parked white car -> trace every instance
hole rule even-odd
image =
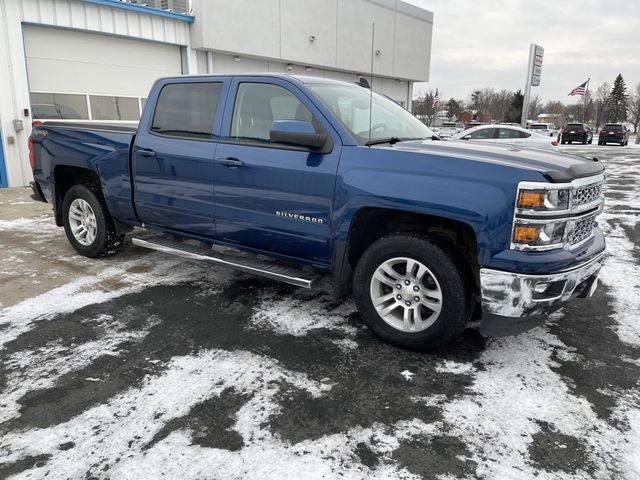
[[[449,138],[454,135],[464,130],[464,123],[448,122],[443,122],[439,130],[439,136],[442,138]]]
[[[533,123],[528,125],[528,129],[533,130],[539,134],[553,137],[557,137],[559,135],[559,131],[553,123]]]
[[[547,150],[558,151],[558,143],[554,138],[529,131],[518,126],[506,125],[485,125],[471,128],[452,136],[449,141],[456,141],[469,140],[501,144],[511,144],[529,148],[543,149]]]

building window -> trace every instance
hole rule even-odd
[[[87,106],[86,95],[47,93],[31,93],[30,96],[33,119],[52,119],[63,120],[68,119],[81,120],[85,120],[89,119]]]
[[[138,98],[128,97],[102,96],[90,95],[91,116],[93,120],[128,120],[135,121],[139,120],[139,105]]]

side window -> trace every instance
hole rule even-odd
[[[265,142],[270,142],[270,132],[273,121],[278,120],[295,120],[313,122],[312,114],[298,98],[288,90],[277,85],[257,83],[241,83],[238,88],[233,112],[230,136],[235,139]]]
[[[490,139],[494,138],[494,129],[490,128],[486,128],[470,133],[469,136],[472,139]]]
[[[178,83],[165,85],[160,92],[151,127],[151,132],[177,137],[200,139],[208,139],[212,138],[213,123],[222,88],[222,82],[208,82],[206,83]]]
[[[498,138],[503,139],[524,138],[524,134],[523,136],[518,130],[504,128],[500,128],[499,130],[498,128]]]

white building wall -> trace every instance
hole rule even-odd
[[[398,0],[233,0],[192,0],[195,21],[191,30],[191,42],[192,48],[266,59],[330,70],[367,74],[371,71],[372,24],[375,24],[374,58],[373,69],[377,76],[413,81],[427,81],[429,77],[431,42],[433,23],[432,13]]]
[[[185,67],[191,72],[197,72],[196,57],[188,48],[190,40],[189,26],[186,22],[113,8],[99,6],[74,0],[0,0],[0,102],[0,127],[9,186],[26,185],[32,177],[28,159],[27,139],[31,131],[31,116],[25,117],[23,113],[25,109],[30,109],[29,88],[23,31],[23,25],[29,24],[124,36],[186,47]],[[24,130],[16,131],[13,124],[14,119],[23,120]],[[52,46],[49,56],[55,54]]]

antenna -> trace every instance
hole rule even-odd
[[[374,60],[375,50],[374,52],[375,45],[374,47],[375,37],[375,23],[372,23],[372,31],[371,50],[371,54],[370,77],[370,105],[369,103],[370,111],[368,141],[369,143],[371,140],[372,116],[372,108],[373,86],[373,80]]]

